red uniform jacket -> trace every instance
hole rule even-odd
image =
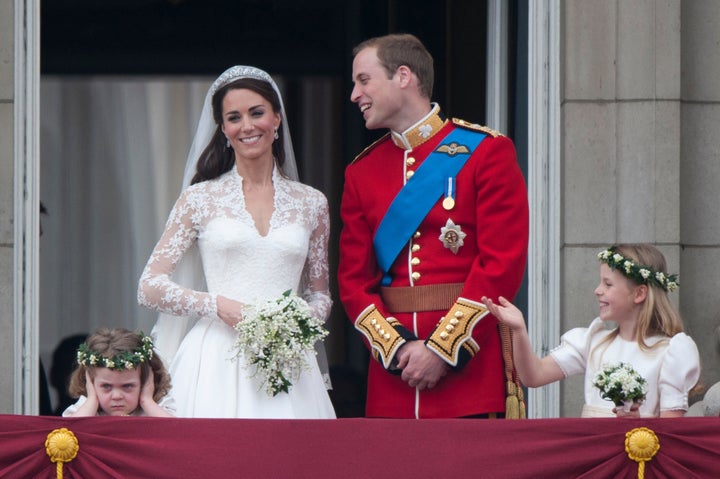
[[[344,225],[340,239],[339,285],[341,300],[349,317],[364,334],[368,345],[381,345],[373,351],[377,361],[371,361],[368,376],[367,416],[406,418],[455,417],[505,411],[505,382],[497,320],[488,314],[469,330],[477,348],[469,348],[474,354],[463,367],[453,369],[432,389],[416,391],[387,369],[397,350],[408,339],[408,332],[417,339],[426,340],[433,334],[444,316],[452,317],[448,310],[396,313],[388,312],[379,293],[382,274],[376,262],[373,239],[378,226],[393,199],[426,157],[440,145],[448,132],[454,128],[483,129],[476,125],[441,120],[437,105],[427,118],[402,135],[387,135],[366,150],[346,169],[341,214]],[[454,208],[445,210],[440,197],[391,267],[392,287],[463,283],[460,299],[479,303],[482,296],[514,298],[521,282],[527,258],[528,226],[528,207],[526,185],[517,163],[515,150],[511,140],[485,128],[487,136],[474,151],[456,178]],[[455,254],[439,237],[449,219],[467,235]],[[383,340],[393,344],[386,349],[380,344]],[[379,335],[373,332],[370,321]]]

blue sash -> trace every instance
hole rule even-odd
[[[373,242],[374,248],[378,263],[383,272],[382,284],[387,287],[392,279],[389,274],[390,268],[402,249],[407,243],[420,224],[444,192],[444,186],[448,178],[454,178],[486,135],[479,132],[462,128],[455,128],[442,140],[440,145],[430,154],[398,193],[390,205],[377,230]]]

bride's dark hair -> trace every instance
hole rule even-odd
[[[281,114],[281,107],[279,98],[271,84],[265,81],[252,78],[240,78],[218,89],[213,96],[212,101],[213,117],[217,126],[212,138],[198,160],[195,174],[191,181],[192,184],[216,178],[231,169],[235,163],[234,151],[226,146],[226,138],[222,131],[222,104],[225,96],[230,90],[239,89],[248,89],[260,95],[271,104],[273,111],[277,114]],[[285,154],[283,146],[283,129],[279,127],[278,132],[279,138],[272,143],[272,152],[277,166],[282,172],[282,167],[285,161]]]

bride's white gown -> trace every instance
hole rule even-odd
[[[245,206],[242,190],[242,178],[234,167],[219,178],[192,185],[183,192],[171,212],[163,235],[154,250],[140,279],[138,299],[141,304],[166,313],[200,318],[184,338],[171,362],[172,394],[177,405],[177,415],[185,417],[275,418],[334,418],[335,414],[314,354],[308,354],[309,371],[304,371],[288,392],[269,397],[260,379],[253,376],[254,367],[247,365],[243,358],[233,359],[237,332],[216,317],[216,296],[221,295],[248,304],[276,298],[289,289],[297,292],[301,284],[305,287],[298,293],[309,303],[315,316],[326,319],[331,307],[328,283],[327,247],[329,228],[327,200],[322,193],[306,185],[283,178],[275,169],[273,174],[274,208],[267,236],[261,236]],[[195,291],[181,286],[169,279],[178,262],[196,241],[201,256],[208,292]]]

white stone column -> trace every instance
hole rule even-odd
[[[720,72],[720,2],[713,0],[697,0],[690,2],[682,2],[681,55],[681,77],[680,116],[675,126],[680,138],[680,228],[682,248],[679,254],[681,262],[680,283],[681,312],[688,331],[698,345],[701,354],[703,383],[709,387],[720,380],[720,361],[716,347],[716,337],[713,333],[720,323],[720,213],[720,85],[718,79]]]
[[[0,58],[0,116],[2,128],[0,135],[0,255],[0,327],[6,334],[0,335],[0,388],[4,393],[0,398],[0,413],[36,414],[38,410],[39,373],[38,335],[39,191],[39,86],[40,66],[39,61],[40,23],[39,0],[0,0],[0,51],[4,58]]]
[[[0,397],[0,413],[13,413],[14,391],[14,349],[13,284],[14,237],[13,224],[14,178],[14,52],[14,0],[0,0],[0,330],[4,332],[0,337],[0,389],[3,393]]]

